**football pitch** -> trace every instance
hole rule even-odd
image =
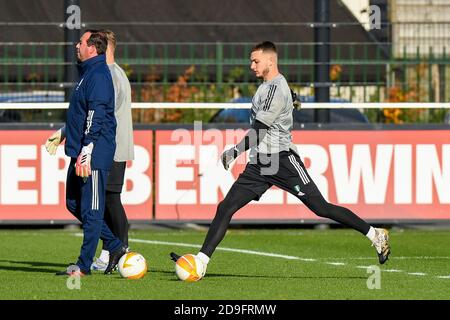
[[[148,263],[148,274],[141,280],[122,279],[117,272],[108,276],[98,273],[81,278],[79,289],[69,288],[67,278],[53,275],[57,271],[65,269],[68,263],[76,261],[82,240],[79,230],[18,230],[0,229],[0,274],[1,282],[0,299],[90,299],[206,300],[232,300],[369,299],[450,299],[450,230],[408,230],[396,229],[390,231],[392,251],[390,259],[385,265],[379,266],[375,251],[366,238],[354,231],[346,229],[313,230],[309,229],[230,229],[212,258],[205,278],[196,283],[187,283],[177,280],[169,253],[174,251],[180,254],[197,253],[207,231],[193,231],[167,229],[159,230],[130,230],[130,248],[144,255]]]

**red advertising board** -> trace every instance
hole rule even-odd
[[[335,204],[347,207],[365,219],[378,220],[417,220],[450,219],[450,131],[440,130],[393,130],[341,131],[305,131],[293,131],[293,139],[312,178],[326,199]],[[129,219],[150,221],[154,215],[157,220],[212,220],[217,206],[245,166],[247,159],[243,154],[234,162],[230,171],[224,170],[218,158],[225,147],[235,144],[244,136],[245,130],[180,130],[156,130],[155,155],[153,155],[152,130],[135,130],[135,160],[129,163],[126,173],[126,185],[122,197]],[[65,183],[68,161],[61,146],[56,156],[49,156],[42,144],[52,131],[19,130],[9,131],[0,131],[0,222],[10,221],[57,220],[73,220],[65,207]],[[298,199],[275,187],[266,192],[260,201],[251,203],[233,216],[237,220],[284,220],[295,221],[320,219],[307,209]],[[155,212],[153,212],[153,185],[155,185]]]
[[[60,146],[55,156],[51,156],[47,153],[43,144],[52,131],[40,130],[16,130],[12,131],[2,130],[0,134],[0,221],[43,220],[73,220],[73,216],[68,212],[65,206],[65,185],[67,169],[70,160],[64,154],[64,147]],[[129,220],[152,220],[152,158],[152,130],[143,130],[134,132],[135,150],[135,160],[128,163],[128,168],[126,172],[126,186],[122,194],[122,198]]]
[[[413,220],[450,219],[450,131],[440,130],[305,131],[293,131],[293,140],[312,178],[326,199],[332,203],[346,207],[365,219],[378,220]],[[156,189],[155,218],[165,220],[211,220],[214,216],[217,204],[221,201],[239,174],[245,169],[246,157],[241,155],[229,171],[225,171],[219,161],[219,156],[226,146],[230,146],[238,142],[244,134],[244,130],[175,130],[171,131],[156,131],[155,171],[156,179]],[[234,215],[233,219],[248,220],[309,220],[320,219],[311,212],[296,198],[275,187],[266,192],[259,202],[252,202]]]

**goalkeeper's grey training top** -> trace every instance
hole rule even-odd
[[[251,122],[253,126],[255,119],[270,127],[264,137],[257,147],[251,149],[250,156],[254,156],[256,152],[267,154],[277,153],[283,151],[287,151],[292,148],[291,139],[291,132],[293,124],[293,104],[290,89],[286,80],[283,75],[280,74],[271,80],[266,81],[259,86],[252,100],[252,107]]]
[[[116,63],[107,66],[110,70],[113,82],[115,94],[115,116],[117,124],[116,135],[116,150],[114,156],[114,161],[121,162],[134,159],[134,152],[133,129],[131,109],[131,88],[130,83],[123,69]]]

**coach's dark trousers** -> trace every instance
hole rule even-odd
[[[102,170],[92,170],[92,174],[85,180],[75,175],[75,167],[76,159],[72,158],[68,171],[66,187],[66,204],[67,208],[78,220],[82,222],[83,230],[83,242],[77,264],[82,272],[86,273],[89,272],[97,247],[99,239],[101,238],[110,252],[115,252],[123,243],[114,235],[104,221],[105,197],[105,189],[108,171]]]

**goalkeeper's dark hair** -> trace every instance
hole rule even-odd
[[[260,43],[259,43],[253,47],[251,52],[262,50],[264,52],[270,52],[277,53],[277,50],[275,44],[269,41],[265,41]]]
[[[88,40],[87,41],[88,46],[95,46],[97,54],[105,54],[107,47],[108,43],[107,38],[105,33],[100,32],[100,30],[94,29],[89,29],[84,32],[90,32],[91,34]]]

